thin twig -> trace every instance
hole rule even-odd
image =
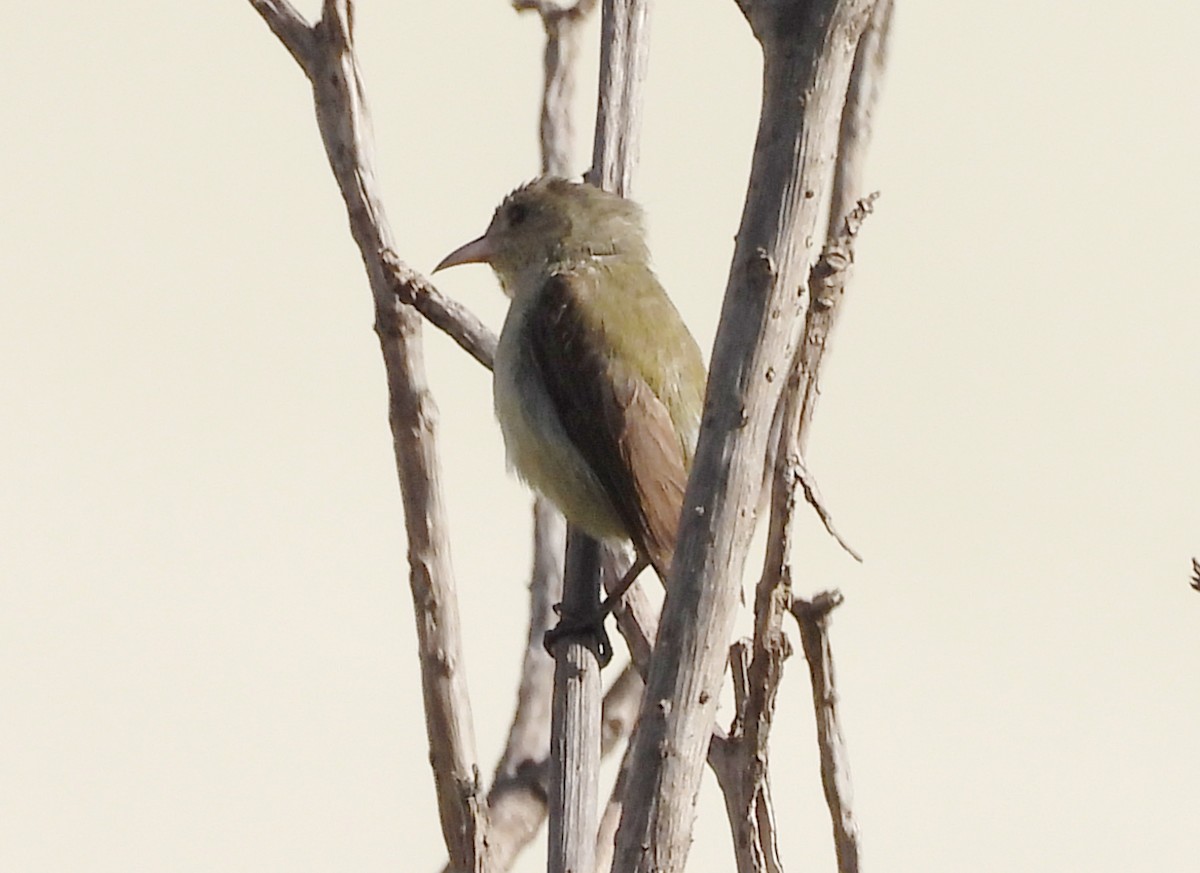
[[[272,31],[301,67],[307,76],[312,77],[311,70],[316,62],[317,48],[313,29],[298,11],[285,0],[250,0],[251,5],[258,11]]]
[[[412,306],[432,324],[440,329],[487,369],[492,369],[498,338],[481,320],[460,303],[443,295],[425,276],[409,267],[394,251],[386,250],[380,256],[389,270],[393,292],[401,302]]]
[[[385,364],[394,452],[404,509],[412,596],[417,630],[428,740],[442,830],[453,867],[462,870],[486,870],[486,809],[479,784],[470,707],[465,681],[457,607],[436,444],[436,411],[426,380],[421,345],[421,320],[414,310],[399,301],[393,287],[393,268],[382,256],[395,248],[375,176],[373,143],[364,88],[353,46],[352,6],[349,0],[325,0],[320,21],[311,29],[287,2],[250,1],[302,68],[312,84],[317,121],[330,165],[346,205],[352,233],[366,268],[375,305],[377,332]]]
[[[797,349],[787,387],[776,422],[780,436],[775,462],[781,458],[803,491],[807,503],[814,509],[827,531],[850,556],[862,564],[862,557],[841,535],[834,526],[831,515],[804,460],[804,451],[819,393],[819,376],[829,348],[828,343],[840,303],[844,297],[854,259],[854,246],[857,235],[879,196],[877,191],[856,202],[838,223],[830,225],[830,235],[817,262],[810,272],[808,286],[810,306],[806,319],[804,340]],[[849,188],[849,179],[842,179],[841,191]],[[792,396],[799,398],[799,406],[792,403]]]
[[[802,458],[796,456],[784,462],[791,464],[796,482],[801,488],[807,503],[814,509],[826,530],[842,548],[848,554],[859,563],[863,563],[863,558],[841,535],[834,526],[831,515],[821,497],[815,481]]]
[[[876,0],[869,21],[856,49],[838,133],[837,156],[831,189],[826,236],[832,237],[863,196],[866,157],[872,134],[874,114],[885,68],[894,0]],[[798,452],[802,457],[806,454],[820,389],[820,378],[844,298],[845,282],[835,292],[814,297],[806,317],[803,340],[799,346],[802,408],[799,430]]]
[[[820,752],[821,778],[826,801],[831,814],[839,873],[858,873],[860,854],[858,828],[852,810],[852,783],[850,777],[848,757],[840,724],[833,659],[828,636],[829,613],[843,601],[839,591],[827,591],[819,594],[810,601],[796,598],[789,609],[798,622],[802,644],[809,670]]]

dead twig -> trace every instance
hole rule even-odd
[[[311,84],[319,129],[331,168],[345,202],[351,230],[366,269],[375,306],[376,328],[385,364],[395,459],[404,507],[410,584],[417,630],[427,732],[442,831],[453,866],[461,870],[485,870],[487,817],[475,756],[472,721],[463,668],[459,622],[436,443],[436,409],[426,381],[421,345],[421,319],[414,310],[400,301],[393,285],[397,259],[389,263],[383,253],[394,251],[393,238],[376,181],[373,144],[364,87],[353,43],[353,8],[349,0],[325,0],[320,21],[311,27],[285,0],[249,0],[298,63]]]
[[[833,824],[834,841],[839,873],[858,873],[860,853],[858,827],[852,811],[852,791],[848,758],[840,723],[833,659],[828,634],[829,617],[832,610],[842,603],[842,595],[836,591],[826,591],[807,601],[799,598],[792,602],[790,611],[798,623],[802,647],[808,664],[817,729],[822,786]]]

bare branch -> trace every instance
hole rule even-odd
[[[640,148],[642,91],[649,55],[648,24],[648,0],[604,0],[602,10],[600,77],[592,166],[586,176],[587,182],[625,196],[630,196]]]
[[[257,10],[272,31],[291,54],[310,79],[317,60],[316,53],[316,43],[313,31],[301,14],[285,0],[250,0],[251,5]]]
[[[411,268],[394,251],[386,250],[381,253],[381,259],[389,272],[392,291],[401,302],[412,306],[432,324],[444,332],[487,369],[492,369],[498,338],[481,320],[460,303],[443,295],[427,278]]]
[[[635,667],[631,663],[623,669],[606,694],[602,714],[601,744],[602,754],[607,755],[617,748],[629,734],[637,715],[638,706],[644,685]]]
[[[807,314],[803,339],[796,350],[784,397],[777,412],[782,418],[779,430],[768,555],[758,593],[771,599],[757,603],[756,645],[779,631],[779,603],[791,595],[790,544],[794,510],[794,483],[798,483],[830,533],[855,560],[861,560],[836,531],[803,461],[819,392],[819,377],[853,262],[855,238],[877,195],[858,201],[873,112],[883,68],[893,0],[878,0],[856,49],[840,123],[837,161],[833,175],[827,238],[821,257],[810,273],[808,287],[811,304]],[[824,614],[804,611],[801,632],[811,677],[824,789],[833,824],[840,873],[858,870],[858,833],[850,809],[850,779],[845,750],[837,720],[832,658],[824,631]],[[755,649],[756,662],[774,663],[769,649]],[[792,612],[800,616],[794,601]]]
[[[302,36],[303,21],[284,3],[253,2],[255,7],[301,64],[312,83],[317,120],[329,162],[345,202],[353,236],[363,258],[375,304],[376,329],[384,359],[389,393],[389,417],[405,515],[411,588],[418,638],[427,732],[443,835],[454,867],[462,871],[486,869],[486,812],[479,786],[470,709],[463,672],[459,624],[435,438],[436,409],[427,385],[421,348],[421,320],[414,310],[399,301],[393,287],[393,266],[385,262],[384,253],[395,249],[375,177],[373,140],[360,72],[353,48],[350,0],[325,0],[321,21]]]
[[[490,858],[495,872],[508,869],[520,849],[532,839],[546,815],[547,778],[554,662],[547,654],[543,641],[546,630],[556,621],[554,606],[561,597],[566,526],[560,514],[544,500],[534,500],[534,554],[530,585],[530,621],[523,660],[516,707],[504,752],[500,759],[488,797]]]
[[[656,653],[647,682],[613,868],[619,871],[681,871],[690,842],[701,766],[722,678],[744,562],[754,524],[753,513],[771,419],[806,305],[805,283],[821,221],[819,196],[831,183],[839,121],[856,47],[873,4],[868,0],[750,2],[743,3],[764,54],[763,105],[746,203],[739,231],[710,373],[703,425],[688,491],[659,635],[673,643]]]
[[[596,0],[581,0],[571,5],[563,5],[545,0],[515,0],[512,6],[519,11],[536,11],[541,19],[546,36],[543,63],[544,68],[543,93],[540,120],[540,134],[543,173],[566,177],[571,175],[571,153],[574,146],[575,136],[572,114],[582,26],[596,5]]]
[[[799,451],[803,373],[793,369],[779,407],[778,420],[781,424],[773,483],[767,554],[756,594],[754,650],[745,705],[744,734],[733,743],[734,773],[745,781],[735,783],[741,794],[725,794],[732,824],[743,832],[735,842],[741,873],[770,869],[779,862],[774,850],[773,818],[769,800],[768,745],[776,692],[782,680],[782,666],[791,649],[782,631],[782,616],[793,608],[791,555],[797,484],[802,488],[807,502],[815,508],[832,536],[856,559],[862,560],[838,535],[808,475]],[[866,199],[844,220],[842,228],[827,243],[821,257],[808,276],[811,299],[820,301],[830,287],[844,288],[853,258],[853,240],[872,201]],[[803,355],[797,350],[796,361],[799,367]],[[735,805],[734,798],[740,798],[742,806]],[[827,757],[822,745],[822,761]]]
[[[781,873],[782,867],[778,849],[768,773],[768,728],[773,714],[773,703],[781,669],[776,674],[771,687],[756,686],[752,671],[763,672],[751,662],[751,649],[746,641],[736,641],[730,649],[736,712],[728,737],[714,737],[708,749],[708,762],[717,778],[723,796],[732,834],[735,857],[739,873]],[[764,697],[772,702],[765,715],[759,711]],[[784,648],[778,663],[791,652]]]
[[[615,783],[598,828],[595,867],[596,873],[603,873],[612,867],[615,845],[615,837],[623,807],[633,747],[632,743],[626,747]],[[726,783],[725,777],[732,773],[732,756],[730,752],[730,739],[714,724],[708,751],[708,761],[723,788]],[[636,716],[641,697],[642,686],[639,679],[637,699],[630,697],[628,716],[631,722]],[[637,676],[632,665],[621,678]],[[618,689],[615,684],[609,695]],[[649,665],[642,664],[643,670]]]
[[[854,210],[863,196],[866,157],[873,130],[874,114],[877,106],[886,63],[895,0],[877,0],[856,51],[839,132],[838,157],[833,180],[829,227],[834,228]]]
[[[840,225],[849,236],[848,245],[858,229],[844,224],[862,196],[864,168],[872,129],[872,122],[884,69],[894,0],[877,0],[855,54],[839,131],[838,149],[829,208],[829,237],[834,238]],[[797,452],[802,457],[806,454],[812,421],[820,391],[820,376],[844,297],[845,275],[842,281],[813,296],[806,320],[803,340],[798,350],[802,405]],[[874,194],[864,211],[869,213]]]
[[[770,798],[769,763],[769,737],[784,662],[792,650],[782,629],[782,618],[793,607],[791,558],[797,484],[823,521],[831,535],[856,559],[862,560],[837,534],[799,455],[802,376],[794,370],[779,405],[777,420],[780,443],[776,454],[767,549],[762,576],[756,590],[753,654],[745,679],[738,683],[738,656],[745,657],[739,644],[733,645],[735,686],[746,689],[739,699],[738,719],[717,773],[725,772],[721,782],[733,833],[739,873],[757,873],[780,870]],[[864,201],[846,220],[841,231],[831,238],[808,279],[812,299],[820,299],[829,282],[844,286],[853,256],[853,239],[871,203]]]
[[[801,487],[807,503],[814,509],[826,530],[842,548],[847,553],[857,562],[862,563],[863,558],[841,535],[834,526],[831,515],[821,498],[815,481],[800,455],[789,455],[784,462],[795,482]]]
[[[614,840],[623,807],[622,799],[624,794],[632,745],[628,745],[625,750],[609,799],[601,816],[598,827],[593,873],[606,873],[611,869],[615,847]]]
[[[775,841],[769,786],[742,776],[750,771],[740,753],[737,737],[749,685],[745,666],[740,670],[735,666],[735,700],[739,701],[734,725],[728,736],[715,723],[712,728],[707,760],[719,780],[733,824],[731,808],[751,809],[751,816],[740,816],[734,826],[735,842],[739,863],[746,857],[765,859],[766,867],[752,867],[748,869],[776,871],[780,869]],[[615,610],[618,626],[630,649],[634,668],[643,676],[648,672],[657,629],[657,616],[641,584],[637,583],[629,589]],[[614,835],[623,806],[632,745],[626,749],[618,776],[598,828],[595,871],[609,870],[614,850]],[[614,556],[605,566],[605,586],[610,590],[622,579],[628,561]],[[735,642],[731,659],[744,650]]]
[[[658,627],[658,612],[645,591],[643,577],[632,585],[617,604],[613,611],[618,628],[628,647],[633,664],[643,679],[648,669]],[[616,589],[629,565],[626,556],[610,549],[605,556],[602,568],[602,578],[605,589],[609,593]]]
[[[605,697],[601,739],[602,756],[608,756],[629,736],[635,725],[644,685],[635,665],[629,664],[611,687]],[[623,755],[620,768],[608,802],[598,824],[593,869],[597,873],[608,870],[612,864],[613,841],[621,808],[620,798],[624,782],[623,775],[629,755],[628,744]]]
[[[535,761],[520,761],[509,776],[498,776],[488,796],[489,822],[488,836],[489,848],[488,860],[494,873],[510,869],[521,850],[534,838],[548,812],[549,759],[547,752]],[[617,749],[631,731],[639,707],[643,684],[634,666],[628,665],[605,694],[601,714],[601,754],[604,758]],[[537,644],[546,662],[553,665],[553,661],[547,656],[539,638]],[[448,865],[443,868],[443,873],[455,873]],[[611,856],[611,831],[609,837]],[[598,841],[598,853],[602,844]]]
[[[637,677],[638,697],[632,701],[623,726],[627,733],[634,731],[643,688],[642,679],[648,671],[658,627],[658,615],[644,588],[641,579],[629,588],[613,610],[618,627],[629,649],[632,663],[627,672]],[[625,787],[632,745],[626,747],[616,781],[597,828],[595,856],[593,869],[598,872],[608,870],[611,865],[614,848],[614,837],[622,810]],[[602,562],[602,577],[605,589],[611,593],[621,581],[629,565],[629,558],[612,547],[606,547]],[[613,745],[623,737],[613,736]]]
[[[778,851],[769,777],[769,742],[777,694],[782,681],[784,661],[791,655],[791,646],[781,627],[792,596],[789,558],[795,507],[795,465],[779,464],[774,472],[767,551],[760,581],[756,587],[754,639],[750,649],[741,641],[734,643],[730,652],[737,708],[729,739],[718,756],[710,746],[709,759],[718,775],[734,839],[734,849],[739,873],[778,873],[782,868]],[[784,397],[786,428],[799,406],[794,390]]]
[[[600,661],[595,641],[572,635],[562,635],[552,644],[555,664],[551,746],[548,871],[554,873],[590,870],[593,865],[597,824],[597,787],[600,757]],[[574,528],[569,528],[562,610],[564,619],[597,614],[599,606],[600,543]]]
[[[782,633],[782,617],[792,600],[790,559],[797,484],[832,536],[859,562],[861,558],[836,531],[803,459],[802,446],[806,443],[818,394],[817,379],[838,303],[842,299],[853,259],[853,241],[876,195],[851,206],[845,198],[861,189],[861,175],[883,54],[880,48],[891,7],[891,0],[883,0],[876,8],[857,49],[839,131],[839,154],[834,174],[828,240],[807,281],[811,305],[805,321],[805,339],[796,350],[785,391],[777,407],[771,433],[777,444],[771,454],[773,471],[770,530],[764,569],[756,592],[754,649],[737,722],[717,773],[726,773],[722,786],[734,835],[739,870],[745,873],[779,868],[769,791],[768,738],[773,717],[775,695],[782,678],[782,664],[791,649]],[[822,760],[829,759],[829,749],[822,745]],[[851,852],[838,850],[849,859]]]
[[[584,178],[593,185],[627,196],[631,193],[633,176],[639,155],[642,97],[642,88],[648,56],[646,33],[647,0],[603,0],[600,70],[591,168]],[[657,631],[657,616],[640,584],[636,582],[622,598],[614,611],[618,626],[629,647],[632,659],[641,678],[646,675]],[[633,745],[632,739],[624,754],[619,774],[597,829],[594,868],[598,872],[610,868],[614,850],[614,838],[621,815]],[[607,590],[612,591],[624,574],[621,557],[611,548],[605,550],[602,576]],[[635,730],[636,719],[630,718],[629,729]]]
[[[775,836],[776,829],[769,783],[765,778],[760,779],[744,770],[746,759],[739,743],[732,740],[723,741],[715,736],[710,744],[707,760],[717,779],[725,802],[727,816],[731,825],[738,873],[783,873]]]
[[[852,811],[852,793],[848,759],[838,713],[834,666],[828,636],[829,615],[843,600],[839,591],[822,592],[809,602],[798,598],[791,603],[791,611],[798,622],[802,645],[809,668],[820,752],[822,786],[831,814],[839,873],[857,873],[859,865],[858,829]]]
[[[735,711],[728,735],[731,740],[741,737],[745,732],[745,724],[748,713],[747,706],[751,692],[750,685],[750,665],[752,653],[752,642],[740,638],[731,645],[729,659],[733,691],[734,707]]]
[[[605,873],[611,868],[614,850],[614,839],[623,806],[623,799],[632,749],[632,745],[627,745],[607,804],[599,822],[597,830],[595,856],[593,867],[594,873]],[[637,710],[636,705],[629,712],[631,730],[636,720]],[[638,682],[639,695],[635,703],[640,704],[641,694],[643,686],[639,677]],[[625,672],[637,675],[632,669]]]

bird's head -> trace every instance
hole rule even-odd
[[[549,176],[536,179],[510,193],[496,210],[485,234],[454,251],[440,262],[434,271],[460,264],[486,262],[492,266],[507,294],[512,297],[522,285],[522,278],[550,274],[561,268],[607,257],[629,258],[644,261],[648,259],[641,210],[634,202],[586,184]]]

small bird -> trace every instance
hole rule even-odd
[[[648,563],[665,582],[675,548],[683,498],[701,420],[706,374],[699,348],[651,268],[640,206],[596,187],[555,177],[541,177],[510,193],[497,208],[484,235],[449,254],[434,270],[467,263],[488,262],[511,301],[496,352],[494,366],[494,405],[510,464],[530,486],[554,503],[568,521],[597,540],[631,540],[637,555],[634,564],[600,609],[601,620]]]

